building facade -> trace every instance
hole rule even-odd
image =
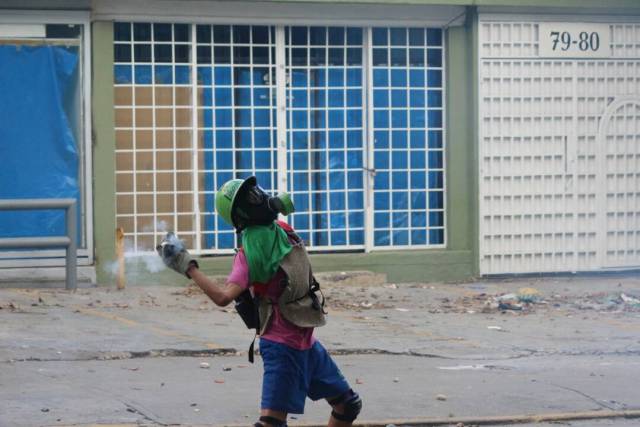
[[[167,230],[175,231],[210,273],[224,273],[237,244],[234,232],[214,214],[214,191],[228,179],[255,175],[266,191],[290,191],[297,211],[287,219],[306,241],[317,270],[369,270],[386,273],[394,281],[464,280],[479,275],[589,271],[640,267],[640,4],[623,0],[607,3],[570,1],[365,1],[139,1],[72,2],[41,2],[8,6],[1,25],[5,47],[17,58],[39,54],[71,56],[72,93],[60,100],[75,157],[62,156],[72,167],[63,168],[81,205],[81,264],[94,269],[99,282],[110,281],[107,266],[115,259],[114,229],[122,227],[130,255],[148,254]],[[0,261],[7,265],[57,265],[54,251],[12,255]],[[60,76],[60,61],[52,61],[51,72]]]

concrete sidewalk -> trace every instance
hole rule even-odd
[[[369,275],[327,275],[321,278],[330,309],[329,323],[315,334],[333,354],[351,384],[365,400],[360,424],[428,425],[430,421],[489,420],[500,417],[533,414],[591,413],[640,415],[640,393],[636,392],[640,369],[640,304],[634,303],[640,292],[638,274],[490,281],[462,284],[389,284]],[[157,425],[251,425],[257,418],[262,370],[260,358],[251,366],[245,356],[252,337],[232,308],[217,308],[197,288],[181,286],[132,286],[121,292],[109,287],[82,288],[75,292],[53,289],[0,288],[0,426],[36,426],[110,424]],[[308,402],[305,415],[289,418],[289,425],[325,423],[330,411],[325,402]],[[526,287],[536,289],[535,303],[526,304],[516,301],[509,309],[499,310],[500,297]]]

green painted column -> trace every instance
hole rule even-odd
[[[105,283],[111,280],[104,267],[106,263],[115,259],[115,205],[115,136],[113,72],[113,22],[93,22],[92,27],[92,59],[93,65],[92,86],[93,154],[93,174],[94,234],[97,283]]]

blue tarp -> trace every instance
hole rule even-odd
[[[5,45],[0,47],[0,170],[0,199],[43,198],[75,198],[80,206],[78,178],[78,146],[67,113],[73,109],[78,69],[78,49],[58,46],[19,46]],[[0,213],[0,237],[54,236],[65,234],[64,211],[11,211]]]

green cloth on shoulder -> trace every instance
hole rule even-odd
[[[281,261],[292,249],[287,233],[279,226],[275,222],[265,226],[250,226],[243,230],[242,235],[242,245],[249,268],[249,275],[250,283],[256,282],[263,283],[267,283],[278,269]]]

